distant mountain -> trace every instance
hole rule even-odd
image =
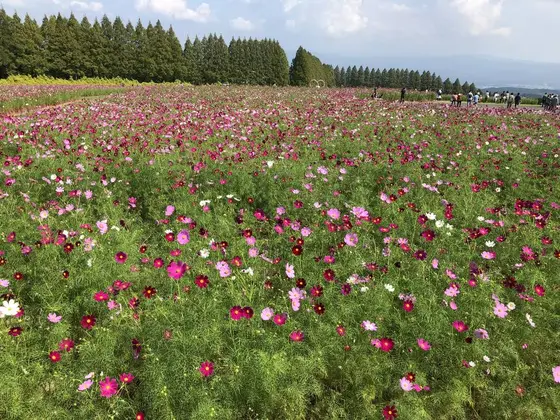
[[[410,70],[429,71],[434,72],[444,79],[449,77],[453,83],[455,78],[459,78],[462,84],[466,81],[473,82],[478,86],[508,86],[516,88],[542,89],[546,91],[553,89],[560,90],[560,63],[535,62],[484,56],[450,56],[446,57],[440,56],[384,56],[366,55],[359,57],[355,57],[336,55],[329,52],[311,51],[325,63],[343,66],[362,65],[377,68],[406,68]]]
[[[512,86],[507,87],[485,87],[480,89],[484,91],[495,92],[500,92],[507,91],[517,93],[519,92],[522,96],[527,97],[536,97],[540,98],[546,93],[553,93],[560,94],[560,89],[534,89]]]

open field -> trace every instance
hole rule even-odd
[[[329,89],[147,86],[98,98],[19,113],[0,113],[0,307],[0,362],[3,372],[0,390],[0,419],[438,419],[554,419],[560,410],[560,117],[537,109],[453,108],[431,103],[393,103],[359,98],[362,91]]]

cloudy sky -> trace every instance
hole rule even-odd
[[[172,24],[182,42],[188,36],[201,35],[214,32],[223,34],[227,41],[234,36],[278,39],[290,55],[301,45],[315,54],[343,63],[347,57],[363,57],[366,64],[371,56],[422,56],[489,55],[504,58],[560,63],[560,48],[558,42],[560,27],[560,0],[202,0],[0,0],[7,12],[12,13],[15,9],[21,15],[29,13],[38,20],[45,14],[61,12],[67,16],[71,11],[79,18],[84,15],[93,18],[106,14],[111,18],[117,16],[135,22],[139,17],[144,22],[160,20],[166,26]]]

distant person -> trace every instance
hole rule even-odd
[[[486,91],[485,100],[485,102],[488,102],[490,99],[490,92],[488,91]]]
[[[403,103],[404,103],[405,100],[406,90],[407,92],[406,87],[403,87],[401,90],[400,102]]]
[[[437,96],[436,98],[438,101],[442,99],[442,90],[440,89],[439,88],[437,92]]]
[[[516,96],[515,97],[515,108],[517,108],[520,104],[521,100],[521,96],[519,92],[518,92]]]
[[[550,110],[555,112],[557,108],[559,101],[558,95],[556,94],[551,97],[550,99]]]
[[[545,93],[544,94],[541,101],[541,107],[546,108],[547,103],[548,99],[548,95],[549,94]]]
[[[498,103],[499,99],[500,96],[498,92],[497,91],[494,95],[494,102],[497,103]]]
[[[474,95],[473,99],[473,103],[474,105],[478,105],[480,98],[480,93],[478,92]]]
[[[374,87],[374,92],[373,90],[372,98],[375,99],[377,98],[377,87]]]
[[[473,98],[473,94],[470,90],[469,93],[467,95],[467,107],[471,106],[472,104]]]
[[[507,102],[507,107],[508,109],[512,107],[514,102],[514,97],[513,93],[508,93],[506,100]]]
[[[459,93],[457,95],[457,107],[461,107],[462,105],[462,95],[463,94]]]
[[[451,96],[451,106],[456,105],[457,103],[457,96],[458,95],[454,94],[452,95]]]

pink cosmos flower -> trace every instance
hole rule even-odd
[[[82,392],[88,389],[92,386],[93,382],[91,379],[87,379],[87,380],[79,385],[78,390],[78,391]]]
[[[274,312],[272,308],[268,307],[265,307],[261,312],[261,319],[265,321],[267,321],[271,319],[274,315]]]
[[[286,262],[285,271],[288,278],[295,278],[295,273],[294,266],[287,263]]]
[[[106,398],[110,398],[118,392],[118,383],[116,379],[108,377],[105,378],[105,379],[99,382],[100,392],[101,396]]]
[[[256,248],[250,248],[248,252],[249,256],[249,257],[253,257],[253,258],[258,256],[258,249]]]
[[[438,269],[439,264],[439,260],[437,259],[433,259],[431,264],[434,269]]]
[[[552,367],[553,378],[556,383],[560,383],[560,365],[553,368]]]
[[[108,228],[107,220],[102,220],[104,221],[100,221],[96,222],[96,225],[100,231],[101,234],[105,234],[107,232]]]
[[[312,232],[310,228],[308,227],[303,227],[300,232],[303,237],[308,237]]]
[[[165,212],[165,216],[170,216],[174,213],[175,209],[175,207],[171,205],[168,205],[166,208]]]
[[[498,302],[497,302],[494,308],[494,314],[500,318],[505,318],[508,314],[508,310],[507,306],[502,303]]]
[[[188,230],[181,230],[177,235],[177,242],[182,245],[184,245],[190,242],[190,234]]]
[[[429,351],[431,349],[431,345],[430,344],[427,340],[420,338],[418,340],[417,338],[417,343],[420,348],[425,351]]]
[[[354,247],[357,245],[358,241],[358,235],[354,233],[349,233],[345,235],[344,242],[349,246]]]
[[[475,337],[479,339],[489,339],[489,335],[487,331],[484,329],[478,329],[474,331],[474,333]]]
[[[412,390],[413,389],[413,385],[406,377],[402,377],[400,380],[400,385],[403,390],[407,392]]]
[[[445,291],[444,294],[447,296],[452,297],[456,297],[460,292],[456,285],[454,284],[450,285]]]
[[[340,212],[338,209],[334,208],[327,210],[327,214],[330,218],[335,220],[340,218]]]
[[[364,208],[360,207],[353,207],[352,210],[353,215],[360,219],[366,219],[369,217],[369,213]]]
[[[364,330],[367,331],[376,331],[377,329],[377,328],[376,324],[368,320],[364,320],[361,325]]]
[[[483,259],[492,260],[496,258],[496,253],[493,251],[483,251],[481,255]]]
[[[47,317],[48,321],[52,323],[57,323],[61,321],[62,317],[63,316],[58,315],[55,313],[49,313]]]

